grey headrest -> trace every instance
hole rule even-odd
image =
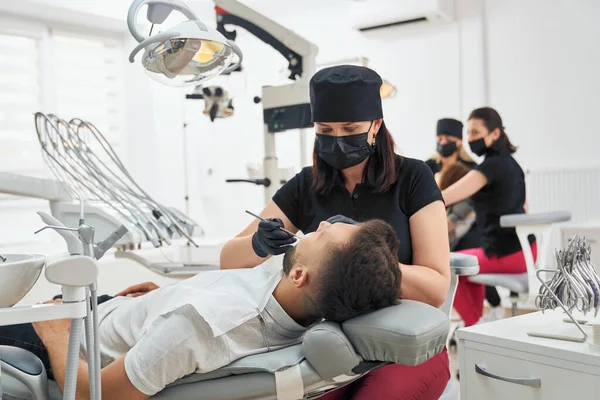
[[[518,225],[538,225],[554,223],[565,222],[571,220],[571,213],[568,211],[556,211],[552,212],[539,213],[527,214],[514,214],[501,216],[500,221],[500,227],[514,227]]]
[[[306,333],[303,339],[302,349],[306,358],[321,377],[327,380],[331,380],[339,375],[348,373],[359,364],[360,360],[353,347],[343,332],[339,324],[329,322],[325,322],[316,326]]]
[[[446,342],[450,327],[448,316],[441,310],[423,303],[404,299],[401,304],[383,309],[372,313],[349,320],[342,324],[342,329],[352,344],[357,353],[364,359],[370,361],[383,361],[414,366],[422,363],[442,351]]]

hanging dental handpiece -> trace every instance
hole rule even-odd
[[[154,245],[158,247],[159,243],[139,220],[140,215],[136,215],[136,211],[117,199],[117,201],[121,207],[117,207],[112,198],[106,196],[106,187],[101,187],[96,180],[84,174],[85,167],[76,160],[70,150],[73,146],[65,133],[67,124],[52,115],[46,116],[41,113],[36,113],[36,129],[46,161],[51,161],[55,168],[50,168],[58,179],[79,190],[81,194],[86,193],[89,200],[101,202],[111,207],[126,220],[137,226]],[[60,173],[56,174],[57,169]]]
[[[73,137],[72,139],[76,144],[74,153],[83,169],[87,173],[90,182],[93,182],[97,189],[104,191],[105,195],[112,199],[125,208],[139,220],[142,225],[144,224],[150,234],[149,240],[160,245],[160,241],[165,239],[165,233],[161,231],[160,227],[148,216],[138,198],[131,198],[125,191],[119,190],[114,181],[105,175],[102,170],[85,158],[93,152],[88,143],[76,132],[72,130],[68,133]],[[166,240],[169,245],[170,240]]]
[[[102,133],[92,124],[77,118],[66,121],[53,115],[35,114],[36,128],[44,159],[57,179],[68,184],[69,191],[76,197],[72,187],[91,204],[103,208],[107,207],[129,223],[138,228],[145,238],[158,248],[163,243],[170,244],[175,234],[185,238],[191,243],[197,246],[191,235],[196,224],[190,219],[163,206],[152,198],[136,183]]]
[[[86,131],[90,132],[118,170],[115,171],[102,161],[98,155],[93,152],[85,152],[89,158],[88,162],[95,164],[97,169],[101,171],[105,170],[109,172],[113,178],[117,180],[116,184],[124,191],[135,197],[146,205],[155,219],[163,225],[169,231],[177,230],[182,236],[186,236],[188,240],[193,241],[186,231],[178,224],[183,221],[189,226],[189,219],[181,221],[167,209],[154,200],[138,185],[125,168],[119,158],[101,132],[91,123],[79,120],[70,121],[77,124],[77,133]],[[80,133],[79,136],[84,136]]]

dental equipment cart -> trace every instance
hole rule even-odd
[[[566,315],[561,310],[538,312],[458,330],[460,366],[460,391],[462,400],[492,400],[503,399],[536,400],[595,399],[600,398],[600,351],[591,349],[588,344],[534,337],[529,336],[528,332],[551,332],[555,334],[575,335],[579,332],[574,324],[562,322]],[[590,334],[590,326],[582,325],[586,332]]]

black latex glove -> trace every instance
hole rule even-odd
[[[264,258],[270,255],[279,255],[284,253],[291,247],[290,245],[296,241],[296,238],[291,236],[279,228],[284,228],[283,222],[278,218],[270,218],[259,222],[258,229],[252,238],[252,245],[253,249],[258,256]]]
[[[338,223],[342,223],[354,225],[358,224],[358,222],[354,220],[343,215],[338,214],[327,219],[327,223],[328,222],[332,224]]]

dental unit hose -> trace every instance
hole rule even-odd
[[[94,350],[95,354],[94,359],[95,365],[96,391],[96,400],[102,400],[101,389],[101,362],[100,355],[99,334],[95,334],[97,335],[93,335]],[[95,282],[91,287],[91,292],[92,314],[92,322],[94,327],[93,331],[98,333],[98,318],[97,295],[97,288]]]
[[[89,311],[84,320],[85,322],[85,335],[87,354],[88,369],[89,383],[90,394],[90,399],[99,400],[95,398],[96,394],[96,380],[91,378],[96,376],[94,370],[95,366],[95,362],[94,341],[93,321],[91,313]],[[86,309],[91,311],[90,292],[89,287],[86,291]]]
[[[67,358],[67,366],[66,370],[69,371],[65,378],[65,383],[63,397],[64,400],[76,400],[76,390],[78,366],[79,362],[80,341],[83,325],[83,319],[79,318],[71,320],[70,334],[69,338]]]

